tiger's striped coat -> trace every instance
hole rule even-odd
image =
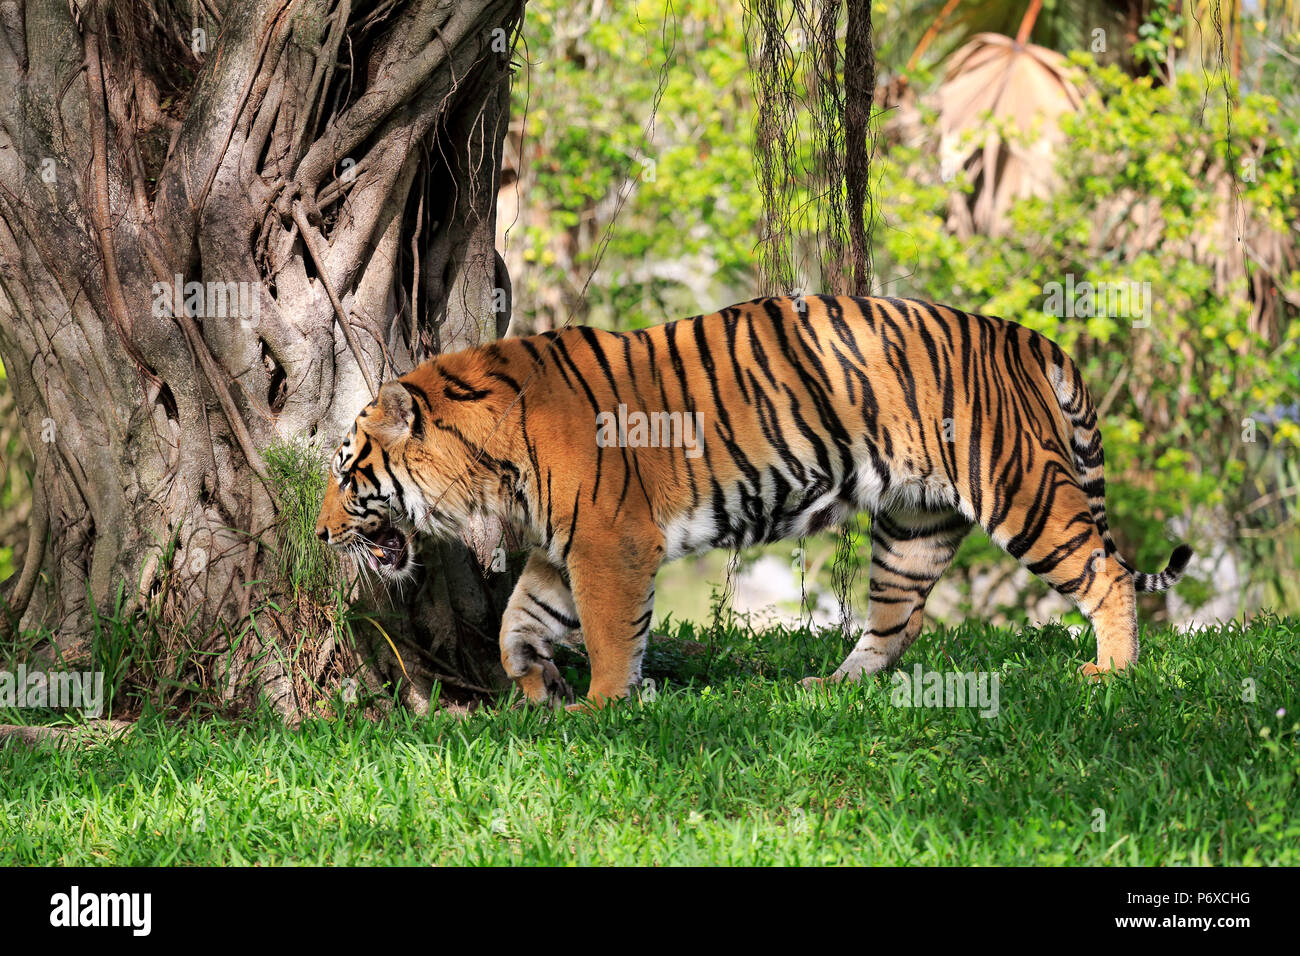
[[[1163,591],[1176,581],[1192,552],[1182,545],[1159,575],[1136,571],[1117,553],[1105,516],[1102,447],[1096,412],[1076,366],[1053,342],[1017,323],[914,300],[820,296],[758,299],[708,315],[618,334],[578,326],[437,357],[380,389],[337,452],[317,532],[392,576],[410,571],[410,530],[454,535],[474,514],[496,516],[524,530],[536,545],[509,603],[499,636],[503,666],[532,702],[557,701],[570,693],[550,660],[554,642],[584,639],[592,665],[591,700],[624,697],[638,682],[653,609],[655,574],[663,562],[688,554],[793,538],[834,526],[860,510],[873,514],[867,626],[851,653],[828,680],[858,679],[895,663],[921,630],[925,600],[972,524],[1083,610],[1097,631],[1097,659],[1087,673],[1126,667],[1138,655],[1135,591]],[[612,443],[607,425],[630,410],[653,422],[699,422],[701,434],[677,431],[679,442],[645,441],[646,430],[619,427]]]

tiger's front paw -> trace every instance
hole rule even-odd
[[[546,693],[546,702],[555,707],[571,703],[576,700],[577,694],[573,687],[564,679],[559,670],[552,660],[548,659],[542,662],[543,680]]]
[[[1123,667],[1103,667],[1093,662],[1086,662],[1079,669],[1079,674],[1084,677],[1097,683],[1107,677],[1122,673]]]
[[[799,686],[805,690],[814,691],[828,687],[834,682],[828,678],[810,676],[798,681]]]
[[[529,703],[535,705],[542,705],[558,708],[576,700],[576,694],[574,690],[562,676],[553,661],[548,658],[542,658],[535,661],[526,673],[515,679]]]

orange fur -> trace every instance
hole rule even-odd
[[[531,700],[556,702],[572,696],[549,658],[555,641],[584,639],[593,666],[589,698],[597,703],[624,696],[637,684],[650,623],[655,573],[664,560],[717,547],[739,547],[821,531],[864,509],[875,515],[867,629],[832,679],[856,679],[893,664],[920,632],[925,598],[973,523],[1083,609],[1098,631],[1097,671],[1127,666],[1138,654],[1134,590],[1163,590],[1175,581],[1191,552],[1181,547],[1164,574],[1135,572],[1117,553],[1106,522],[1101,446],[1095,411],[1075,365],[1049,340],[1015,323],[911,300],[811,297],[760,299],[705,316],[620,334],[575,327],[438,357],[382,388],[337,453],[318,529],[331,542],[367,553],[389,574],[410,569],[404,528],[452,535],[475,513],[494,515],[519,527],[536,545],[504,617],[501,636],[503,666]]]

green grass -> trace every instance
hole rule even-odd
[[[331,454],[318,438],[275,441],[263,451],[263,458],[275,496],[279,516],[278,551],[281,578],[292,586],[295,597],[307,592],[327,593],[337,578],[337,556],[317,536],[315,526],[325,491],[326,469]]]
[[[656,699],[591,715],[493,709],[464,718],[395,716],[376,723],[349,715],[288,730],[268,720],[144,724],[123,739],[82,749],[0,750],[0,863],[53,864],[555,864],[578,863],[698,864],[1210,864],[1300,864],[1297,666],[1300,656],[1300,620],[1274,618],[1192,634],[1146,633],[1142,662],[1130,675],[1093,685],[1074,674],[1092,645],[1061,627],[1013,631],[972,625],[926,633],[904,661],[933,669],[998,672],[1001,711],[987,720],[971,709],[893,707],[888,677],[814,697],[795,688],[792,678],[833,665],[840,644],[805,634],[728,632],[710,652],[674,641],[655,646],[646,669],[660,680]]]

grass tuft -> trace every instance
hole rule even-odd
[[[276,498],[279,517],[279,549],[280,571],[284,581],[292,587],[294,596],[323,594],[337,581],[338,557],[316,536],[315,527],[324,494],[329,453],[318,439],[295,438],[274,442],[265,449],[263,456]]]

